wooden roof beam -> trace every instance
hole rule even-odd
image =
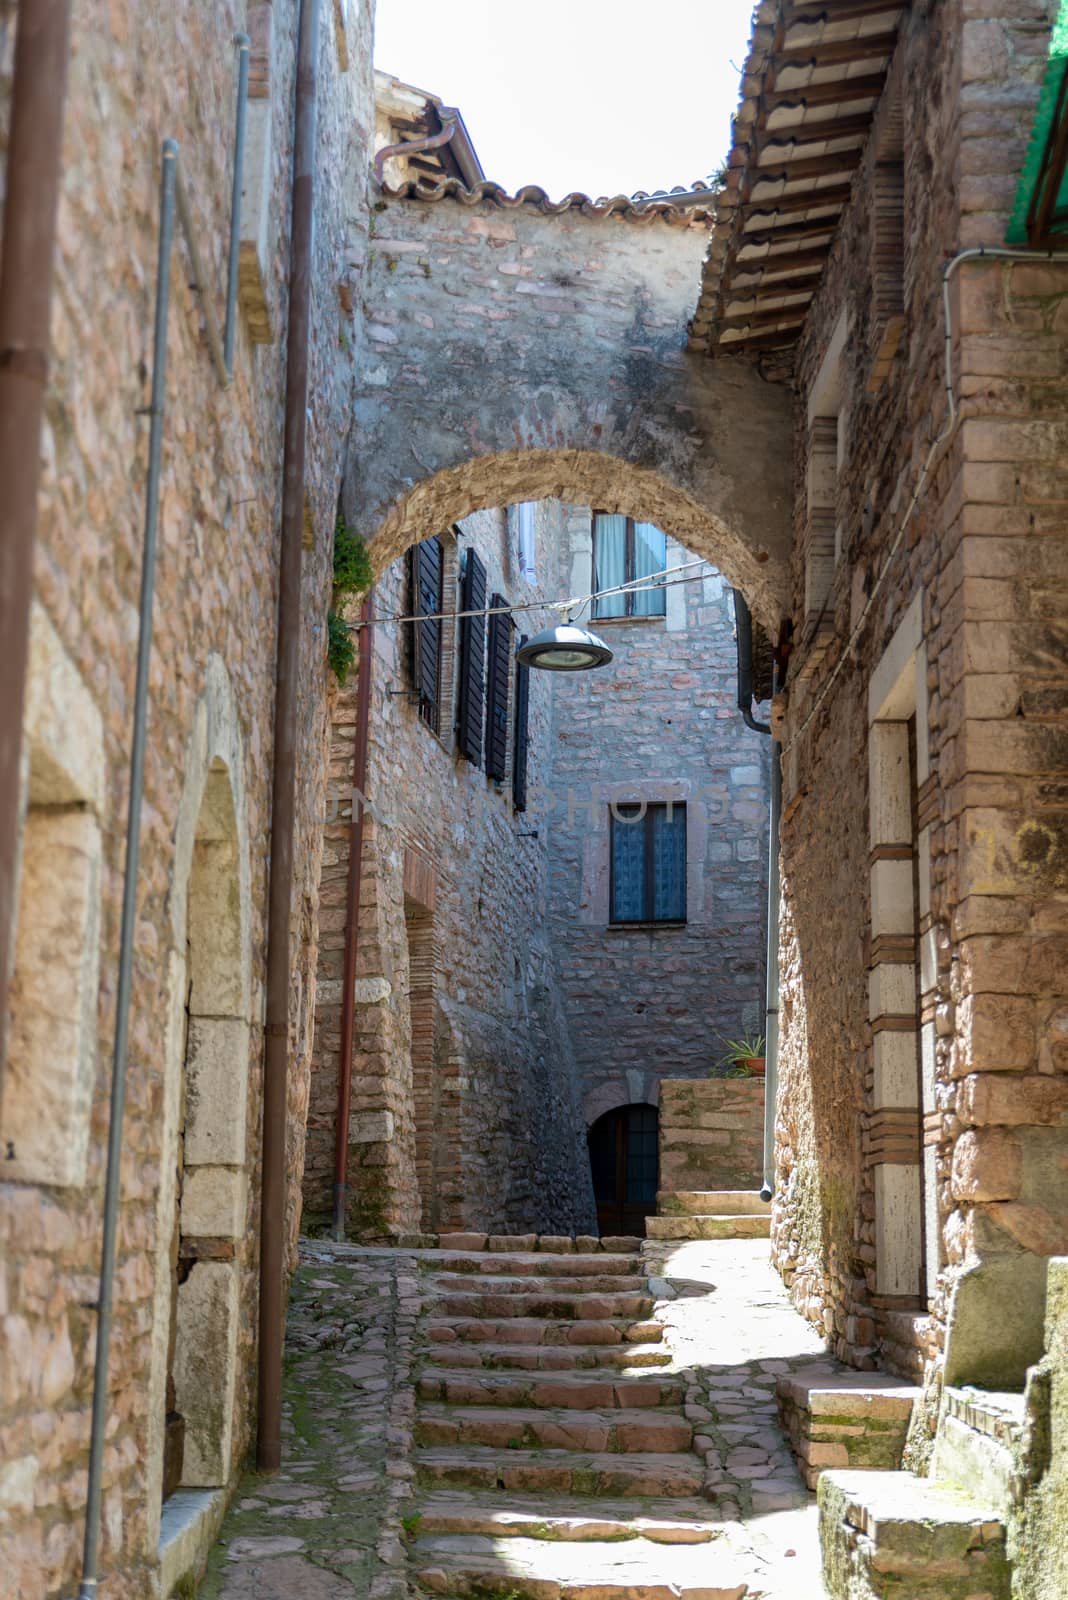
[[[861,159],[863,148],[858,146],[853,149],[812,158],[751,168],[748,174],[750,192],[756,185],[771,182],[799,182],[840,173],[849,177]]]
[[[813,107],[826,104],[846,103],[861,99],[879,98],[885,86],[887,73],[882,72],[859,77],[834,80],[830,82],[811,84],[793,89],[767,91],[763,97],[763,102],[769,111],[785,106]]]
[[[885,34],[861,36],[847,41],[832,41],[792,46],[786,43],[781,54],[775,56],[774,65],[776,76],[788,67],[817,67],[852,64],[870,60],[889,60],[895,50],[898,36],[896,30]]]
[[[855,0],[799,0],[794,0],[793,4],[787,7],[784,19],[786,29],[801,24],[812,26],[822,23],[833,25],[841,22],[866,19],[873,16],[885,15],[889,17],[909,9],[911,0]]]
[[[828,210],[835,208],[838,214],[847,203],[851,192],[849,185],[840,188],[823,190],[796,196],[785,196],[775,200],[748,201],[736,208],[747,215],[789,214],[801,211]],[[815,226],[814,218],[810,225]],[[837,222],[837,213],[833,222]]]

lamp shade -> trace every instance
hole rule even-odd
[[[538,633],[517,651],[516,658],[519,663],[528,667],[555,671],[583,671],[603,666],[613,660],[613,652],[600,637],[589,631],[569,623],[562,623]]]

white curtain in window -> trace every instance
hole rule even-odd
[[[519,563],[521,575],[526,582],[536,583],[535,509],[535,502],[523,502],[516,505]]]
[[[593,541],[594,545],[594,585],[597,590],[612,588],[626,582],[627,517],[619,514],[598,514],[594,519]],[[620,617],[626,615],[626,595],[613,593],[595,601],[593,614],[597,617]]]
[[[634,526],[635,556],[635,578],[639,579],[663,572],[666,564],[666,535],[653,525],[637,522]],[[657,616],[666,614],[666,592],[661,586],[635,590],[633,614],[637,616]]]

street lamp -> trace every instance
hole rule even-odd
[[[599,636],[566,620],[541,631],[518,649],[516,655],[517,662],[528,667],[554,671],[580,671],[593,669],[608,664],[613,658],[613,652]]]

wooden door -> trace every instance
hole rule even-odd
[[[588,1143],[600,1234],[622,1234],[645,1237],[645,1217],[655,1213],[658,1181],[658,1112],[655,1106],[642,1104],[617,1108],[598,1119],[588,1131]]]

